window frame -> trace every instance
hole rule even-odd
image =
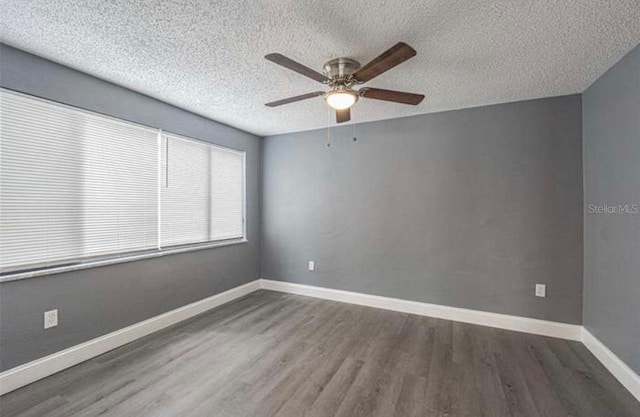
[[[247,232],[247,151],[225,146],[155,127],[115,117],[102,113],[85,109],[53,100],[9,89],[4,87],[0,87],[0,92],[11,94],[33,100],[99,117],[105,118],[116,123],[126,124],[153,130],[157,132],[158,138],[158,200],[159,218],[161,211],[160,189],[162,181],[161,174],[161,140],[164,135],[172,136],[193,141],[228,152],[232,152],[242,156],[242,237],[166,246],[161,246],[160,236],[158,236],[158,244],[159,248],[140,251],[130,251],[104,255],[81,258],[74,260],[60,260],[59,264],[40,266],[35,265],[20,269],[0,273],[0,283],[35,277],[61,273],[153,258],[176,254],[248,243]]]

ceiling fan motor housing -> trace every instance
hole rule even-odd
[[[337,58],[326,62],[323,66],[323,73],[333,81],[343,81],[347,79],[361,67],[359,62],[349,58]]]

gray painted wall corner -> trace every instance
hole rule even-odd
[[[640,205],[640,46],[637,46],[583,93],[585,213],[584,236],[584,324],[587,329],[634,370],[640,374],[640,213],[615,211],[611,213],[599,213],[590,206]]]
[[[355,125],[356,142],[352,141],[352,126],[332,129],[333,141],[331,148],[326,147],[326,129],[265,138],[263,149],[262,256],[261,277],[419,301],[580,324],[582,319],[582,225],[583,217],[581,96],[573,95],[410,117]],[[548,298],[535,298],[534,287],[537,282],[548,284]],[[316,272],[307,272],[307,260],[316,260]]]

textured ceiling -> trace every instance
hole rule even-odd
[[[0,39],[6,43],[261,136],[324,127],[331,119],[321,98],[268,109],[262,103],[325,88],[321,85],[262,59],[266,53],[279,52],[319,71],[326,60],[341,56],[352,57],[363,64],[397,42],[402,40],[417,49],[419,55],[375,79],[366,85],[427,94],[424,102],[416,107],[363,99],[352,110],[352,121],[360,122],[497,103],[581,92],[640,41],[640,0],[313,0],[233,0],[227,1],[179,0],[1,0]]]

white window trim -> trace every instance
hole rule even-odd
[[[242,209],[243,233],[242,238],[212,241],[167,247],[143,252],[128,252],[78,260],[71,263],[55,266],[55,265],[9,272],[0,275],[0,283],[56,274],[129,262],[189,252],[248,243],[247,232],[247,182],[246,151],[220,145],[207,141],[193,138],[157,128],[85,109],[56,101],[0,87],[0,91],[44,102],[52,105],[70,109],[92,115],[107,118],[116,122],[156,130],[160,141],[163,135],[170,135],[202,143],[229,152],[240,153],[243,158],[243,205]],[[161,187],[161,175],[158,171],[158,187]],[[159,163],[161,158],[161,151],[159,146],[158,155]],[[160,172],[160,162],[157,168]],[[158,241],[160,245],[160,235]]]
[[[245,238],[241,238],[224,241],[216,241],[187,245],[170,247],[165,249],[141,253],[124,253],[120,255],[104,257],[97,259],[82,261],[67,265],[44,267],[40,269],[21,271],[0,276],[0,283],[56,274],[123,263],[136,261],[189,252],[241,244],[250,242]]]

